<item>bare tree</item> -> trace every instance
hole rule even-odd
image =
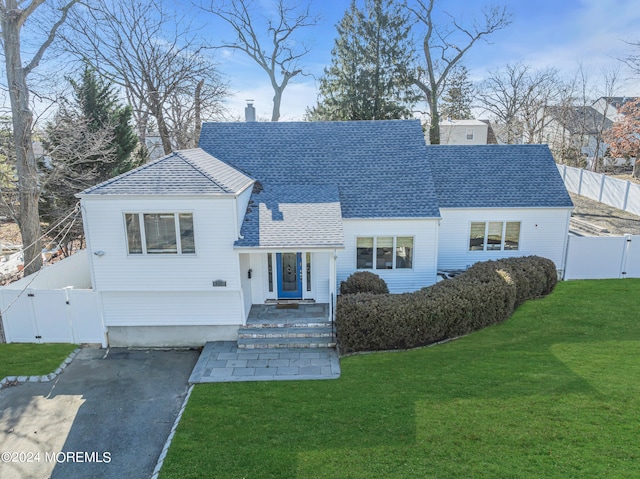
[[[418,68],[413,83],[423,92],[430,111],[430,121],[429,136],[431,144],[440,144],[438,101],[448,77],[454,68],[473,46],[476,42],[507,26],[511,23],[510,16],[505,7],[493,7],[484,9],[481,21],[470,27],[466,27],[460,24],[457,19],[450,15],[450,23],[445,26],[437,26],[433,19],[435,0],[405,0],[405,5],[413,14],[419,26],[426,29],[422,36],[422,48],[424,56],[424,65]]]
[[[166,107],[166,118],[168,127],[176,149],[196,148],[199,139],[202,122],[224,117],[225,112],[224,106],[219,99],[227,95],[227,86],[221,80],[207,83],[202,79],[194,85],[190,84],[177,89],[168,100]]]
[[[253,9],[253,2],[249,0],[229,0],[221,2],[211,0],[201,7],[231,25],[236,37],[233,41],[224,42],[219,48],[228,48],[244,52],[266,72],[274,92],[272,116],[271,121],[278,121],[281,115],[280,110],[283,93],[290,80],[304,72],[300,62],[303,56],[309,52],[309,46],[293,38],[303,28],[317,25],[318,19],[310,13],[310,3],[298,6],[291,4],[285,0],[278,0],[276,4],[277,14],[262,24]]]
[[[185,90],[194,91],[201,80],[218,86],[219,79],[211,62],[204,54],[204,47],[198,40],[191,27],[167,11],[160,0],[149,2],[141,0],[93,0],[75,12],[72,24],[76,35],[67,39],[68,48],[83,60],[88,62],[100,73],[125,89],[129,99],[137,108],[136,117],[146,123],[149,117],[153,117],[159,132],[165,154],[170,153],[173,148],[171,132],[167,111],[173,98]]]
[[[38,204],[39,197],[38,170],[32,144],[33,113],[30,107],[27,78],[39,65],[46,51],[54,41],[60,28],[65,22],[71,8],[78,0],[72,0],[59,4],[56,20],[46,32],[44,38],[29,61],[25,63],[22,58],[21,31],[26,22],[46,0],[21,1],[17,0],[0,0],[0,16],[1,38],[5,60],[6,74],[12,113],[14,143],[16,151],[16,168],[18,179],[19,213],[16,219],[20,228],[24,249],[25,274],[31,274],[42,267],[40,240],[41,233]]]
[[[557,100],[560,91],[557,70],[551,69],[533,70],[530,66],[518,63],[506,65],[504,69],[491,71],[478,89],[478,99],[479,105],[492,115],[497,125],[499,142],[511,144],[516,143],[536,143],[541,142],[544,129],[548,120],[545,114],[545,107]]]
[[[77,112],[61,108],[52,121],[47,125],[44,141],[47,159],[41,167],[40,181],[42,189],[42,216],[48,223],[57,225],[48,231],[60,239],[63,253],[67,257],[71,252],[72,248],[65,239],[84,239],[84,230],[81,222],[77,222],[70,226],[65,222],[60,224],[59,220],[69,214],[77,203],[75,194],[103,180],[103,170],[106,166],[115,164],[117,149],[115,140],[115,128],[110,124],[96,130],[93,126],[91,119],[83,116]]]

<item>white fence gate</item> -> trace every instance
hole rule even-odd
[[[570,236],[567,251],[564,276],[564,280],[579,279],[635,278],[640,278],[640,236],[627,235],[615,237],[584,237]]]
[[[62,261],[0,289],[0,309],[6,342],[53,343],[59,342],[70,343],[99,343],[106,348],[106,337],[102,314],[101,295],[91,289],[87,251],[82,251]]]

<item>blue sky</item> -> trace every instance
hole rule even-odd
[[[480,42],[467,54],[464,62],[475,80],[481,80],[489,70],[501,68],[508,63],[524,62],[538,68],[555,67],[565,76],[573,76],[581,63],[595,82],[604,70],[622,66],[618,58],[626,56],[632,50],[624,41],[640,41],[640,7],[636,0],[507,0],[502,2],[512,14],[512,24],[489,38],[490,43]],[[312,50],[303,62],[313,76],[301,77],[289,84],[284,94],[282,109],[282,120],[302,119],[306,107],[314,104],[317,96],[316,85],[325,65],[330,62],[333,42],[336,35],[335,27],[348,7],[350,0],[313,0],[312,7],[321,17],[319,24],[307,31]],[[215,56],[220,69],[226,76],[235,95],[227,102],[232,116],[242,117],[246,98],[254,99],[259,118],[270,118],[273,93],[265,73],[241,52],[222,52]],[[439,0],[436,7],[441,15],[443,10],[470,24],[481,10],[485,2],[473,0]],[[231,37],[211,15],[200,13],[209,40],[214,42]],[[620,94],[640,95],[640,87],[637,80],[629,80],[619,90]],[[257,0],[256,4],[268,12],[271,0]]]

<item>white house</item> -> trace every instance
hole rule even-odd
[[[426,146],[419,121],[402,121],[227,123],[204,123],[199,149],[179,151],[79,193],[90,258],[92,287],[100,296],[110,345],[192,345],[214,340],[234,340],[253,306],[279,300],[310,300],[334,305],[340,282],[357,270],[372,271],[386,280],[392,293],[412,291],[434,283],[439,269],[463,269],[479,260],[535,254],[550,258],[562,270],[572,204],[548,148],[542,145]]]
[[[486,145],[488,142],[488,131],[489,127],[488,123],[478,120],[454,120],[448,119],[440,122],[440,136],[441,144],[446,145]]]

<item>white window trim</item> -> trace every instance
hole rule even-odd
[[[355,249],[356,253],[355,260],[355,267],[356,271],[411,271],[414,269],[415,247],[415,236],[411,235],[398,235],[392,236],[383,234],[378,236],[356,236],[355,241]],[[412,238],[413,245],[411,259],[412,268],[396,268],[396,258],[397,238],[399,237],[408,238]],[[392,268],[377,268],[377,241],[378,237],[387,238],[391,236],[393,240],[392,245]],[[358,250],[357,242],[359,238],[373,238],[373,259],[371,268],[358,268],[357,263],[358,260],[357,255],[357,248]]]
[[[475,135],[474,134],[474,128],[467,128],[466,131],[466,140],[474,140]]]
[[[520,251],[522,242],[521,240],[522,226],[522,220],[479,220],[477,221],[470,221],[468,226],[467,235],[467,251],[470,253],[477,253],[486,252],[490,253],[501,252]],[[482,250],[469,250],[469,243],[471,236],[471,225],[474,223],[484,223],[485,225],[483,248]],[[507,223],[519,223],[520,225],[518,240],[518,249],[514,250],[509,250],[505,249],[506,235],[506,229]],[[488,249],[488,241],[489,223],[502,223],[502,228],[500,249]]]
[[[197,249],[195,246],[195,224],[194,227],[194,248],[196,252],[192,253],[182,253],[181,239],[179,217],[180,214],[191,214],[193,223],[195,223],[195,216],[193,211],[173,211],[163,210],[161,211],[147,211],[141,212],[123,211],[122,217],[124,221],[125,241],[126,245],[127,255],[136,257],[147,256],[188,256],[192,257],[197,255]],[[176,236],[176,253],[147,253],[146,234],[144,224],[144,214],[173,214]],[[128,233],[126,219],[127,214],[137,215],[138,217],[140,236],[142,249],[142,253],[130,253],[129,248]]]

